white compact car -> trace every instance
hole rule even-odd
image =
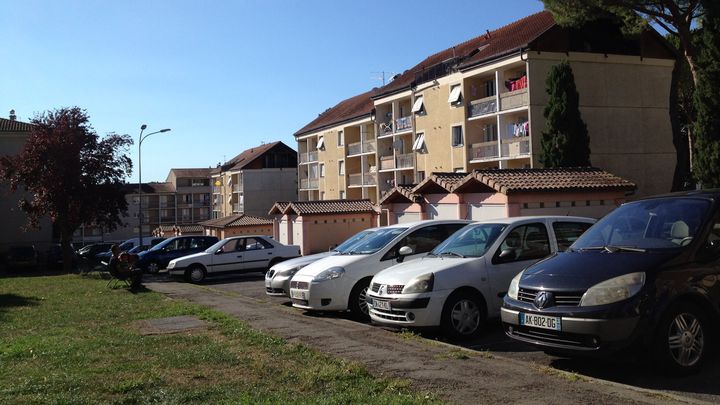
[[[291,280],[290,287],[290,295],[294,307],[308,310],[329,311],[342,311],[349,310],[360,318],[367,318],[366,293],[372,276],[381,270],[399,262],[416,259],[428,253],[440,243],[456,231],[471,222],[463,220],[427,220],[378,228],[373,234],[353,245],[351,249],[342,254],[327,257],[310,264],[299,270]]]
[[[512,279],[523,269],[554,252],[565,250],[587,229],[596,221],[589,218],[562,216],[541,216],[537,217],[518,217],[485,221],[468,225],[438,246],[428,255],[419,260],[396,265],[376,274],[367,295],[367,301],[372,322],[386,326],[407,327],[441,327],[445,334],[454,338],[470,337],[480,331],[483,321],[488,317],[499,317],[503,297]]]
[[[184,276],[189,282],[200,283],[207,276],[224,273],[264,271],[279,262],[300,256],[300,246],[292,245],[284,245],[267,236],[261,235],[249,235],[228,238],[221,240],[202,252],[172,260],[167,267],[170,276]]]
[[[267,295],[274,296],[289,296],[290,281],[297,271],[311,263],[326,257],[343,253],[352,247],[355,243],[371,234],[375,232],[378,228],[371,228],[359,232],[343,242],[334,249],[329,251],[296,258],[281,262],[272,266],[266,274],[265,283]]]

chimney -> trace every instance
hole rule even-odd
[[[16,114],[14,109],[11,109],[9,113],[9,118],[11,121],[15,121],[17,118]]]

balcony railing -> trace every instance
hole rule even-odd
[[[304,163],[315,162],[318,160],[318,152],[316,151],[312,151],[310,152],[304,153],[300,153],[299,155],[300,159],[300,163]]]
[[[469,111],[469,116],[472,117],[480,116],[497,112],[497,100],[495,96],[488,97],[472,101],[468,107]]]
[[[490,142],[477,143],[471,145],[471,160],[480,159],[485,159],[496,158],[499,156],[498,145],[498,141],[488,141]]]
[[[529,100],[528,91],[526,87],[513,91],[509,92],[501,93],[500,98],[501,110],[505,111],[514,108],[525,107],[529,105]]]
[[[367,142],[360,142],[348,144],[348,155],[358,155],[358,154],[374,152],[376,151],[376,145],[375,141],[371,141]]]
[[[244,204],[240,203],[237,203],[233,204],[233,212],[244,212]]]
[[[381,156],[380,159],[380,170],[393,169],[395,168],[395,161],[393,156]]]
[[[242,192],[243,190],[243,184],[241,183],[237,184],[234,184],[232,189],[234,193],[235,192]]]
[[[316,178],[308,178],[304,179],[300,179],[300,188],[303,189],[317,189],[318,187],[319,180]]]
[[[367,173],[363,174],[349,174],[349,186],[369,186],[377,184],[377,178],[376,174],[372,173]]]
[[[522,137],[515,137],[501,140],[502,157],[513,157],[521,155],[528,155],[530,152],[530,136],[526,136]]]
[[[407,168],[413,168],[414,166],[414,156],[413,152],[408,154],[404,154],[400,155],[397,156],[396,168],[400,169]]]
[[[395,132],[399,132],[409,130],[413,129],[412,128],[412,117],[408,116],[409,117],[404,117],[396,119],[395,122]]]

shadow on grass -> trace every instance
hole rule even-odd
[[[8,310],[12,308],[23,307],[29,307],[39,305],[40,299],[34,297],[30,297],[13,294],[0,294],[0,321],[4,318],[5,314]]]

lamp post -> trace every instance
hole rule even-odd
[[[146,138],[150,136],[158,133],[162,133],[171,131],[171,129],[167,128],[157,131],[143,135],[143,132],[148,126],[142,123],[139,137],[138,152],[138,189],[139,199],[138,204],[139,238],[139,246],[142,246],[143,242],[142,227],[142,188],[141,165],[141,149],[142,143]]]

